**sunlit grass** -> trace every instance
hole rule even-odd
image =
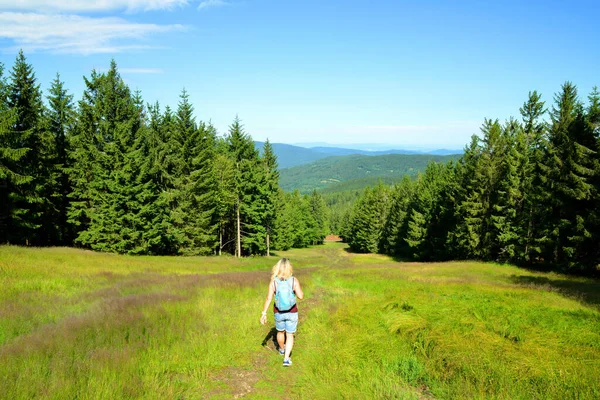
[[[64,248],[42,249],[0,246],[0,398],[230,398],[243,395],[258,399],[281,398],[506,398],[600,398],[600,282],[593,280],[532,272],[505,265],[470,262],[426,264],[396,262],[388,257],[347,253],[343,244],[333,243],[323,246],[280,253],[272,257],[237,259],[230,257],[128,257]],[[272,326],[261,326],[258,322],[271,267],[282,254],[292,259],[307,296],[300,304],[300,321],[292,368],[284,369],[268,335]]]

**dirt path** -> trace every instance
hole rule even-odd
[[[282,359],[277,350],[276,337],[276,331],[273,326],[263,340],[262,345],[252,356],[247,368],[229,367],[214,376],[213,380],[220,382],[229,389],[218,389],[209,393],[209,398],[231,398],[236,399],[253,397],[287,399],[295,398],[294,393],[294,386],[298,375],[293,366],[289,368],[283,368],[281,363]],[[324,289],[316,288],[312,293],[299,303],[300,310],[299,317],[298,332],[295,337],[295,347],[298,351],[302,351],[302,326],[310,314],[312,310],[322,306],[325,296]],[[340,262],[346,258],[344,252],[339,249],[323,248],[323,253],[325,261],[322,267],[299,268],[296,275],[307,281],[311,279],[313,274],[326,268],[335,268]],[[268,322],[273,323],[272,316]]]

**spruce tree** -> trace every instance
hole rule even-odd
[[[305,197],[301,195],[299,191],[295,190],[286,200],[287,217],[285,229],[290,230],[292,241],[291,247],[302,248],[309,246],[311,243],[311,239],[309,233],[310,218],[308,205]]]
[[[17,186],[9,188],[13,210],[10,222],[10,239],[12,243],[21,244],[48,244],[47,232],[42,231],[43,216],[48,207],[49,200],[45,192],[47,185],[49,170],[47,166],[48,151],[44,136],[42,95],[32,66],[28,63],[21,49],[17,56],[10,75],[10,79],[7,88],[7,106],[14,114],[13,123],[9,129],[13,132],[14,148],[25,148],[30,149],[16,161],[11,170],[19,175],[32,177]]]
[[[594,166],[594,170],[593,177],[591,181],[593,185],[591,211],[588,220],[590,235],[582,245],[584,262],[588,270],[593,272],[596,265],[600,264],[600,249],[597,245],[600,241],[600,144],[600,93],[597,87],[594,87],[591,93],[588,97],[589,100],[586,117],[586,127],[591,137],[595,138],[596,144],[594,148],[595,152],[592,159]]]
[[[479,258],[484,256],[481,250],[481,244],[483,240],[484,231],[485,205],[484,201],[485,197],[485,192],[483,171],[480,167],[481,163],[482,151],[478,137],[474,135],[469,146],[465,149],[465,153],[461,159],[460,174],[458,178],[461,183],[462,190],[458,193],[458,202],[456,210],[458,223],[454,231],[451,233],[450,242],[455,244],[457,257],[462,259],[465,258]]]
[[[510,119],[504,127],[502,136],[503,158],[500,165],[497,192],[490,217],[492,236],[490,253],[492,259],[503,261],[515,261],[519,252],[519,243],[522,232],[520,223],[521,217],[520,213],[523,196],[521,190],[520,171],[527,156],[526,151],[527,137],[516,120]]]
[[[69,207],[69,195],[72,189],[69,180],[68,172],[70,165],[69,155],[70,151],[69,142],[69,135],[75,120],[75,113],[73,103],[73,96],[68,93],[58,73],[49,90],[47,118],[48,124],[48,130],[53,140],[54,155],[50,160],[51,164],[50,183],[47,188],[52,206],[51,214],[48,219],[56,228],[55,244],[66,245],[72,243],[74,238],[68,222],[67,212]]]
[[[440,195],[446,182],[446,172],[453,169],[446,170],[446,166],[431,161],[424,174],[419,176],[414,195],[408,210],[408,219],[405,240],[410,248],[410,257],[420,260],[429,260],[443,257],[444,249],[446,242],[447,228],[444,224],[444,219],[446,215],[445,208],[441,203],[449,199],[440,199]]]
[[[578,251],[583,243],[591,236],[586,219],[590,209],[590,201],[594,190],[590,180],[593,175],[593,152],[594,138],[586,128],[583,107],[578,99],[576,86],[567,81],[562,87],[562,91],[555,96],[555,104],[550,115],[552,123],[549,134],[549,141],[543,170],[545,174],[545,188],[549,194],[549,214],[543,232],[542,241],[544,261],[569,269],[580,270],[584,268]]]
[[[31,176],[21,174],[15,171],[20,171],[19,164],[25,157],[29,149],[21,146],[14,131],[12,130],[16,119],[16,112],[0,106],[0,222],[0,243],[18,242],[20,238],[13,236],[15,228],[19,221],[20,216],[28,212],[18,200],[20,200],[19,194],[22,186],[29,184],[33,180]]]
[[[149,116],[145,116],[145,109],[142,104],[140,94],[136,93],[134,101],[139,127],[133,148],[127,155],[132,173],[130,182],[132,195],[128,203],[132,221],[135,221],[136,235],[128,252],[132,254],[149,254],[158,255],[175,254],[178,250],[178,243],[171,224],[167,193],[169,189],[167,176],[164,169],[165,154],[164,153],[165,139],[159,105],[157,104],[148,107]]]
[[[293,228],[298,221],[294,221],[293,211],[291,201],[292,194],[285,193],[280,187],[277,194],[275,211],[276,210],[275,218],[272,233],[273,231],[273,244],[272,248],[276,250],[289,250],[294,244],[294,235]]]
[[[276,216],[276,210],[279,193],[279,175],[277,162],[277,158],[274,152],[273,148],[268,139],[267,139],[263,146],[262,161],[264,169],[265,179],[265,186],[264,190],[265,198],[265,210],[264,217],[266,233],[266,255],[270,257],[270,244],[273,232]]]
[[[194,198],[194,205],[196,209],[195,216],[192,220],[193,237],[194,245],[198,254],[209,254],[213,253],[217,245],[218,227],[216,223],[217,203],[216,199],[217,183],[214,170],[216,166],[215,162],[216,154],[216,130],[212,124],[207,124],[203,122],[199,124],[198,132],[199,131],[197,148],[195,157],[192,161],[192,170],[190,176],[191,184],[191,188]]]
[[[80,105],[80,115],[74,131],[72,180],[74,184],[73,197],[69,213],[70,220],[81,228],[76,241],[95,250],[125,253],[135,253],[144,252],[140,246],[143,225],[138,218],[140,205],[136,200],[139,194],[139,189],[136,184],[138,172],[134,158],[135,145],[143,123],[138,106],[118,72],[116,64],[113,59],[107,74],[99,74],[94,71],[90,79],[86,79],[86,91]]]
[[[172,194],[172,220],[180,247],[179,252],[183,254],[209,254],[215,251],[217,243],[217,227],[214,223],[216,204],[214,196],[216,188],[214,171],[215,161],[216,132],[212,125],[203,123],[196,123],[188,93],[184,89],[181,93],[177,111],[171,128],[172,134],[168,145],[173,166],[174,180]]]
[[[236,244],[235,253],[237,257],[241,257],[243,248],[246,254],[263,253],[266,249],[266,230],[264,226],[265,206],[264,197],[261,192],[265,186],[265,175],[259,161],[259,156],[251,137],[245,133],[240,120],[237,116],[230,126],[227,141],[229,153],[233,161],[234,173],[234,196]]]
[[[308,204],[309,219],[311,223],[309,227],[309,234],[313,245],[322,244],[329,230],[328,227],[328,219],[326,205],[321,195],[314,189],[311,195],[307,198]]]
[[[461,183],[458,179],[460,175],[460,170],[457,164],[453,161],[449,161],[446,165],[441,165],[441,169],[435,185],[435,194],[431,221],[428,236],[429,258],[433,260],[449,260],[455,258],[455,250],[452,244],[452,233],[456,228],[458,222],[456,218]]]
[[[543,223],[547,211],[544,207],[547,203],[547,193],[544,189],[543,182],[544,176],[542,172],[543,168],[544,153],[547,146],[546,134],[547,126],[541,119],[545,112],[545,105],[537,91],[529,92],[528,99],[520,109],[526,143],[526,157],[522,159],[523,164],[520,170],[521,192],[523,193],[522,220],[523,229],[520,241],[520,253],[517,257],[525,263],[533,263],[540,255],[541,249],[538,244],[540,239],[536,233]]]
[[[377,253],[382,248],[382,235],[388,214],[389,206],[389,189],[380,182],[374,189],[367,188],[363,195],[357,202],[353,208],[349,218],[348,227],[344,235],[344,239],[346,240],[353,251],[360,252],[364,252]]]
[[[390,212],[384,227],[382,238],[382,251],[386,254],[398,256],[404,253],[407,245],[404,239],[406,234],[407,226],[407,219],[409,206],[411,202],[414,191],[414,185],[408,176],[404,176],[402,181],[394,186],[390,194]]]
[[[235,253],[235,243],[237,238],[235,230],[235,207],[237,198],[235,190],[235,162],[229,155],[227,142],[219,138],[216,146],[215,165],[214,171],[216,184],[215,193],[215,224],[218,230],[218,237],[217,254],[221,255],[223,251],[232,248],[231,253]]]

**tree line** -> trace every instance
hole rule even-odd
[[[76,104],[58,75],[52,83],[45,100],[32,68],[21,50],[8,76],[0,63],[0,243],[43,246],[54,245],[74,245],[101,251],[134,254],[220,254],[227,252],[238,256],[268,254],[274,249],[282,250],[322,243],[327,231],[326,207],[320,194],[284,193],[280,187],[277,159],[267,140],[261,155],[237,116],[223,137],[210,122],[197,121],[187,92],[183,90],[176,110],[157,104],[145,104],[139,92],[132,92],[122,79],[113,60],[105,74],[94,70],[85,80],[85,88],[81,98]]]
[[[577,273],[597,273],[600,256],[600,94],[595,87],[585,103],[579,98],[576,86],[567,81],[555,96],[553,106],[548,110],[537,91],[530,92],[527,100],[520,109],[521,120],[512,118],[505,122],[487,119],[483,123],[480,136],[474,135],[460,160],[445,164],[433,163],[415,180],[406,179],[391,187],[382,184],[365,190],[345,219],[341,234],[354,251],[380,253],[417,260],[477,259],[512,263]]]

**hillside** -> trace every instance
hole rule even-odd
[[[376,156],[392,154],[419,154],[442,155],[458,154],[463,152],[460,150],[453,150],[441,149],[428,152],[421,152],[401,149],[379,150],[369,150],[348,148],[319,146],[310,148],[281,143],[271,143],[278,160],[279,169],[283,169],[306,164],[315,161],[333,156],[363,155],[368,156]],[[256,148],[261,152],[265,142],[255,141]]]
[[[309,192],[315,189],[324,189],[340,183],[357,180],[358,185],[353,185],[352,190],[376,183],[380,176],[387,184],[394,180],[400,180],[404,175],[415,176],[419,171],[423,171],[430,161],[443,162],[458,158],[458,155],[447,156],[427,155],[408,155],[391,154],[378,156],[354,155],[338,157],[328,157],[308,164],[280,170],[280,185],[284,190],[289,191],[297,189],[303,192]],[[351,189],[348,187],[342,190]]]
[[[281,143],[271,143],[272,146],[278,161],[278,165],[280,169],[288,168],[309,163],[329,156],[328,154],[316,151],[312,149]],[[261,152],[265,142],[255,142],[256,147]]]

